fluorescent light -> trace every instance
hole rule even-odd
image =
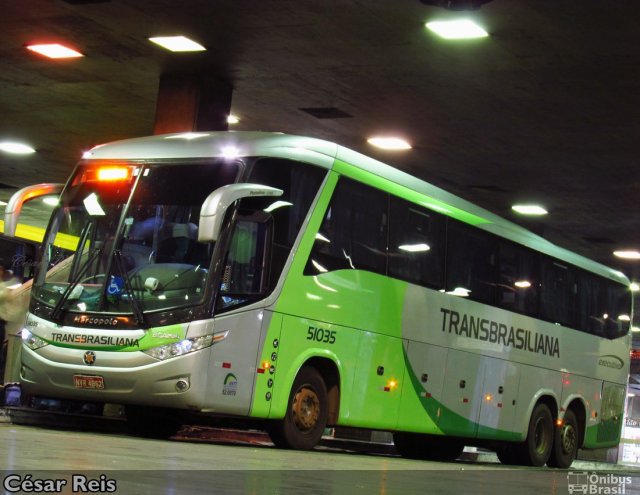
[[[53,44],[45,44],[29,45],[25,47],[32,51],[53,59],[66,58],[72,58],[83,57],[84,55],[77,51],[60,44],[55,43]]]
[[[420,244],[413,244],[403,245],[399,246],[399,249],[404,251],[411,252],[425,252],[430,250],[430,246],[426,244],[422,243]]]
[[[434,21],[426,23],[426,27],[436,34],[445,39],[464,39],[483,38],[488,36],[488,33],[481,27],[469,19],[458,19],[460,20],[446,21]]]
[[[634,326],[632,327],[631,328],[631,332],[638,333],[636,332],[640,332],[640,327]]]
[[[631,319],[629,315],[626,314],[622,314],[618,316],[618,320],[622,321],[627,322],[631,321]]]
[[[5,206],[9,203],[0,200],[0,206]]]
[[[536,216],[545,215],[549,212],[544,208],[542,206],[530,204],[525,204],[521,205],[513,205],[511,209],[519,213],[525,215],[529,215]]]
[[[413,148],[408,142],[400,138],[396,137],[390,137],[378,136],[376,137],[372,137],[366,140],[368,143],[379,148],[389,150],[405,150]]]
[[[4,142],[0,142],[0,151],[3,151],[7,153],[16,154],[30,154],[35,153],[36,150],[30,146],[23,143],[6,141]]]
[[[57,206],[59,202],[59,201],[58,197],[47,197],[43,198],[42,202],[50,206]]]
[[[632,282],[629,287],[632,292],[640,291],[640,286],[638,283],[634,282]]]
[[[635,250],[618,250],[620,251],[615,251],[613,252],[614,256],[625,259],[630,259],[635,260],[640,259],[640,252],[639,252]]]
[[[527,288],[531,287],[531,283],[530,282],[525,280],[520,280],[522,281],[517,281],[513,284],[517,287],[520,288]]]
[[[183,36],[173,36],[169,37],[153,37],[149,38],[150,41],[164,48],[173,52],[185,52],[204,51],[207,49],[198,43],[190,39]]]
[[[240,120],[236,115],[230,114],[227,118],[227,123],[230,124],[237,124],[241,121]]]

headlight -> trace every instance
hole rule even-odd
[[[212,334],[183,340],[172,344],[160,346],[143,351],[150,356],[160,360],[163,360],[184,355],[210,346],[222,340],[227,337],[229,331],[218,334]]]
[[[46,346],[49,343],[35,335],[25,328],[23,328],[21,332],[21,337],[24,344],[28,347],[33,350]]]

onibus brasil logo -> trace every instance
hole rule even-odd
[[[601,474],[593,472],[570,472],[567,474],[568,490],[569,494],[580,493],[585,494],[612,495],[625,494],[627,486],[631,487],[632,477],[617,475],[609,473],[605,474]]]

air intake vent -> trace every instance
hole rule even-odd
[[[300,110],[309,114],[319,119],[332,119],[347,118],[351,118],[353,116],[337,108],[333,107],[311,107],[309,108],[300,108]]]

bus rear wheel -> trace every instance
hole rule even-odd
[[[328,405],[326,384],[317,369],[311,366],[303,366],[296,377],[290,395],[286,413],[284,418],[271,424],[268,431],[271,439],[277,447],[301,450],[309,450],[315,447],[320,440],[327,423],[328,413]]]
[[[443,461],[453,461],[458,458],[462,454],[464,447],[463,442],[455,438],[403,432],[395,432],[393,435],[395,447],[398,453],[404,457],[412,459]]]
[[[554,431],[553,418],[548,406],[543,403],[538,403],[534,409],[529,424],[527,438],[524,443],[515,446],[517,460],[522,464],[539,467],[545,465],[549,459],[553,447]]]
[[[562,426],[556,428],[554,438],[552,451],[547,464],[551,467],[555,467],[563,469],[569,468],[576,457],[579,443],[579,430],[575,414],[570,410],[566,410]]]

